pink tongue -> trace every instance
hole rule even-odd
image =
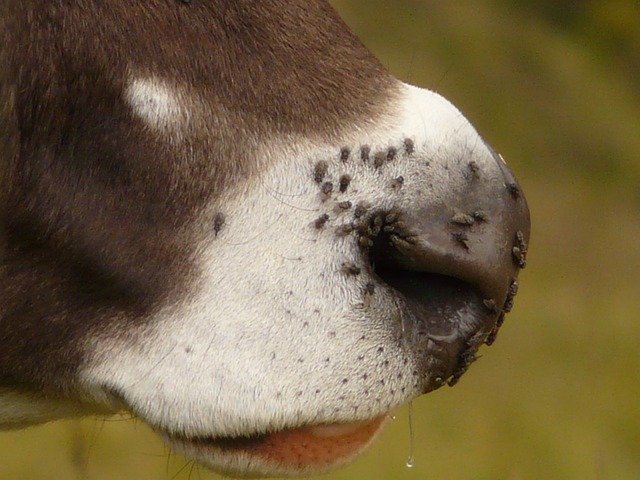
[[[330,465],[334,464],[342,459],[346,460],[362,450],[370,441],[374,435],[380,428],[387,415],[367,421],[344,424],[334,424],[287,430],[269,435],[259,443],[246,447],[247,451],[272,462],[297,467]]]

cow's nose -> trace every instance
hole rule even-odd
[[[411,323],[425,338],[418,342],[440,342],[439,353],[444,359],[437,377],[457,379],[473,359],[480,343],[492,343],[506,313],[511,309],[517,288],[518,271],[525,267],[530,228],[529,210],[521,189],[502,158],[487,147],[480,157],[461,158],[440,164],[440,184],[433,185],[431,194],[399,211],[385,212],[380,233],[370,243],[369,258],[375,272],[381,280],[398,292]],[[438,387],[437,382],[431,377],[426,390]]]
[[[516,180],[500,156],[490,150],[494,164],[484,168],[472,160],[447,167],[468,171],[457,173],[467,181],[457,188],[444,188],[445,192],[436,200],[427,200],[415,207],[402,212],[402,225],[405,234],[399,237],[391,229],[376,242],[372,254],[375,263],[382,267],[398,270],[432,272],[456,278],[471,285],[488,300],[503,306],[508,294],[508,286],[517,276],[519,270],[525,267],[530,228],[529,210],[523,194]]]

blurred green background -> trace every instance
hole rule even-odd
[[[333,4],[360,38],[396,76],[411,83],[439,91],[461,109],[493,147],[502,153],[517,175],[530,203],[533,224],[528,266],[521,276],[521,294],[497,341],[454,389],[444,388],[413,403],[415,467],[404,466],[410,450],[407,413],[402,411],[368,454],[351,466],[327,476],[328,480],[349,479],[640,479],[640,172],[640,3],[636,0],[588,1],[473,0],[465,1],[334,0]],[[219,477],[173,454],[140,422],[112,419],[61,422],[0,435],[0,479],[124,479],[211,479]]]

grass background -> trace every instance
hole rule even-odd
[[[350,26],[391,71],[401,79],[442,93],[458,106],[485,137],[506,158],[517,175],[530,203],[533,225],[528,267],[521,276],[521,294],[497,341],[454,389],[444,388],[413,403],[415,465],[411,470],[404,465],[410,449],[407,413],[402,411],[369,453],[351,466],[327,476],[327,480],[350,479],[640,479],[640,231],[640,5],[636,0],[588,1],[477,0],[473,1],[337,0],[332,2]],[[172,456],[146,425],[117,419],[58,422],[22,431],[0,434],[0,479],[91,479],[211,479],[219,477],[177,456]]]

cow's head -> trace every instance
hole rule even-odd
[[[18,426],[68,415],[128,410],[152,426],[172,447],[214,468],[234,474],[293,475],[322,471],[351,458],[369,443],[390,410],[443,385],[455,383],[474,359],[480,344],[490,343],[513,301],[529,235],[528,209],[518,185],[504,163],[455,107],[437,94],[403,84],[392,77],[360,43],[324,1],[80,1],[2,2],[0,66],[2,193],[2,255],[0,269],[0,424]]]

